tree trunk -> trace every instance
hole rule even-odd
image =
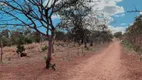
[[[55,36],[53,34],[52,43],[52,53],[54,53],[54,46]]]
[[[87,48],[87,43],[85,41],[84,46],[84,48]]]
[[[51,58],[52,50],[52,37],[51,36],[47,39],[49,39],[48,42],[48,50],[46,62],[46,69],[49,69],[50,67]]]
[[[52,53],[54,53],[54,40],[52,43]]]
[[[3,44],[1,39],[1,57],[0,61],[2,62],[3,50]]]
[[[93,41],[91,41],[90,44],[90,46],[93,46]]]
[[[84,40],[84,48],[87,48],[87,40]]]

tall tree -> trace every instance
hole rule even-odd
[[[86,15],[87,17],[91,10],[91,7],[87,5],[90,3],[85,1],[87,0],[80,0],[81,2],[77,5],[75,5],[63,8],[61,10],[59,13],[61,16],[61,21],[62,21],[60,25],[61,26],[67,27],[68,28],[69,26],[69,30],[72,34],[72,39],[80,44],[81,42],[81,44],[85,43],[86,46],[87,38],[88,30],[87,30]],[[91,3],[91,0],[90,1]]]

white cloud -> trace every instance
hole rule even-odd
[[[100,14],[100,16],[103,12],[103,17],[107,18],[109,20],[108,22],[109,24],[112,20],[113,21],[112,15],[113,16],[120,14],[118,15],[120,16],[124,16],[125,15],[124,12],[124,8],[122,6],[118,6],[117,3],[123,1],[121,0],[101,0],[97,3],[96,4],[93,8],[93,12],[97,13],[95,14]],[[95,2],[99,0],[94,0]]]
[[[99,15],[100,21],[100,22],[104,22],[103,19],[104,21],[104,17],[106,22],[107,20],[106,25],[109,25],[109,27],[108,27],[112,32],[113,33],[120,31],[124,32],[125,30],[125,28],[123,27],[115,27],[110,25],[111,22],[115,20],[111,17],[113,16],[117,17],[121,17],[125,16],[124,12],[125,12],[123,7],[122,6],[118,6],[117,3],[123,1],[121,0],[99,0],[100,1],[97,3],[96,4],[93,8],[93,12],[97,14],[98,17]],[[124,27],[124,22],[121,26],[123,25]],[[97,0],[95,0],[93,1],[99,1]]]
[[[139,13],[142,15],[142,12]]]
[[[123,13],[121,14],[114,15],[114,17],[122,17],[126,15]]]
[[[52,5],[54,0],[45,0],[43,4],[43,6],[50,7],[52,6],[50,5]]]
[[[126,28],[127,27],[120,27],[108,26],[108,28],[113,34],[117,32],[121,32],[124,33]]]
[[[0,6],[8,6],[4,3],[0,2]]]
[[[58,15],[52,15],[52,19],[54,20],[55,19],[60,19],[60,16]]]

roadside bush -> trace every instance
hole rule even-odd
[[[125,40],[121,40],[121,44],[125,45],[123,46],[129,49],[130,50],[134,50],[133,47],[133,45],[127,41]]]
[[[141,46],[131,44],[131,43],[125,40],[123,40],[122,39],[121,44],[125,45],[123,46],[127,48],[127,49],[136,51],[138,55],[141,55],[142,53],[141,54],[142,50]]]

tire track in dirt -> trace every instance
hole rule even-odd
[[[90,58],[86,61],[85,61],[79,65],[76,66],[66,74],[70,77],[68,77],[68,80],[129,80],[126,76],[128,71],[126,70],[125,65],[124,67],[121,63],[120,55],[121,57],[121,49],[120,42],[118,41],[114,41],[111,45],[99,54],[97,55],[95,55]]]

